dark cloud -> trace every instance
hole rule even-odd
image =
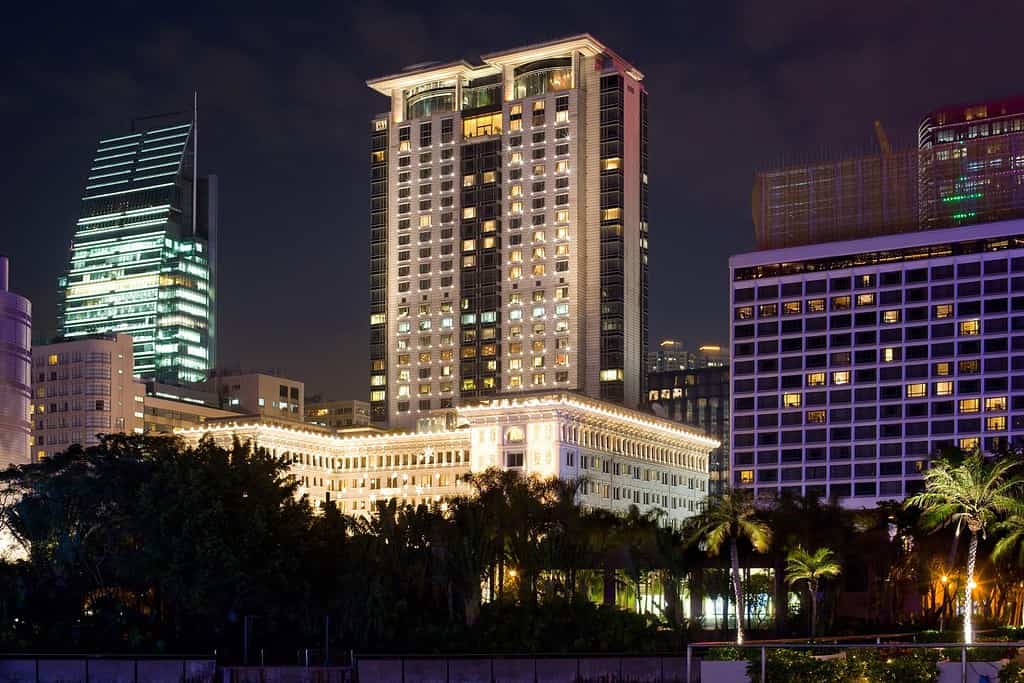
[[[753,246],[749,201],[753,170],[777,163],[873,149],[872,121],[883,120],[893,140],[911,142],[920,114],[940,105],[1019,93],[1017,44],[1024,8],[1011,2],[987,7],[940,0],[925,5],[907,0],[686,3],[586,2],[552,1],[529,12],[497,5],[356,2],[319,5],[315,11],[283,5],[199,5],[182,15],[129,4],[104,10],[95,4],[37,7],[8,18],[2,50],[6,80],[0,95],[0,120],[8,134],[7,169],[0,191],[0,250],[12,255],[14,287],[34,300],[37,334],[45,337],[54,331],[55,279],[64,267],[80,194],[96,139],[123,130],[132,116],[189,108],[193,89],[200,90],[203,168],[221,175],[220,345],[223,361],[281,369],[307,381],[311,388],[342,396],[365,395],[367,299],[367,135],[369,118],[389,105],[363,82],[416,62],[457,59],[589,30],[646,73],[651,99],[652,337],[678,337],[691,344],[727,340],[727,258]]]

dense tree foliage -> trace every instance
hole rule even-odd
[[[613,600],[599,607],[607,568],[631,571],[638,576],[657,569],[681,581],[681,540],[646,516],[586,515],[575,502],[575,484],[491,470],[470,479],[476,495],[431,508],[382,503],[371,518],[343,516],[332,504],[315,509],[297,497],[285,463],[237,442],[228,450],[205,441],[194,449],[168,437],[110,436],[97,447],[72,450],[42,462],[0,473],[1,522],[26,550],[23,558],[0,565],[0,644],[9,648],[210,651],[238,657],[246,622],[250,626],[252,649],[263,648],[281,660],[293,656],[295,649],[320,645],[328,628],[331,648],[376,651],[414,647],[418,650],[549,650],[669,647],[673,637],[664,618],[617,609]],[[672,616],[676,633],[681,625],[678,608]]]
[[[738,493],[715,499],[686,528],[675,530],[661,523],[661,512],[584,510],[577,502],[577,483],[528,477],[495,469],[469,477],[470,495],[431,507],[381,502],[370,517],[347,517],[330,504],[315,507],[299,496],[286,462],[242,443],[224,449],[208,441],[191,448],[170,437],[110,436],[94,447],[74,449],[41,462],[0,472],[0,537],[14,538],[22,555],[0,560],[0,648],[8,650],[217,652],[226,661],[239,660],[246,630],[253,653],[263,650],[268,661],[294,662],[299,649],[329,646],[332,651],[520,652],[677,650],[688,635],[703,628],[702,637],[723,638],[731,624],[713,609],[702,621],[688,622],[683,614],[702,600],[738,605],[741,619],[764,635],[806,634],[807,612],[790,621],[787,559],[798,548],[813,548],[842,574],[821,584],[804,603],[825,633],[916,626],[952,626],[965,599],[967,554],[975,555],[976,617],[981,624],[1018,624],[1024,621],[1024,539],[1018,482],[999,489],[1010,500],[988,517],[976,543],[960,543],[951,524],[928,534],[936,519],[917,508],[893,503],[855,512],[818,499],[784,496],[772,501],[754,501]],[[813,571],[793,580],[808,582]]]

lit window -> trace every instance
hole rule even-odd
[[[882,349],[882,361],[888,363],[898,359],[897,349],[891,347],[887,347]]]
[[[496,135],[501,133],[502,127],[502,113],[494,113],[463,119],[463,138],[470,138],[485,135]]]
[[[958,370],[959,374],[975,374],[980,372],[980,361],[977,359],[967,359],[958,361]]]
[[[789,302],[783,302],[783,315],[799,315],[801,312],[801,301],[793,301]]]
[[[765,318],[766,317],[776,317],[778,311],[777,304],[772,303],[770,304],[761,304],[759,307],[759,317]]]
[[[510,251],[509,260],[510,263],[519,263],[523,261],[522,249],[517,248]]]
[[[568,160],[561,160],[556,162],[555,172],[560,174],[569,172],[569,164]]]
[[[740,482],[744,484],[749,484],[753,483],[754,479],[754,474],[753,470],[740,470]]]
[[[968,438],[963,438],[959,440],[959,448],[964,451],[972,451],[978,448],[979,443],[979,439],[976,437],[972,437]]]
[[[545,247],[541,246],[535,246],[532,251],[532,259],[536,260],[539,259],[546,259],[546,251]]]
[[[865,306],[871,306],[875,304],[875,297],[874,293],[865,293],[861,294],[858,294],[856,298],[856,304],[858,307]]]
[[[917,398],[926,396],[927,392],[926,385],[925,383],[914,383],[906,385],[906,398]]]
[[[492,170],[488,171],[484,171],[482,174],[482,183],[492,183],[496,181],[496,172]]]
[[[50,354],[47,358],[47,364],[50,366],[56,366],[58,363],[58,354]]]
[[[987,431],[1005,431],[1007,422],[1006,420],[1006,416],[994,416],[986,418],[985,425]]]
[[[523,211],[523,202],[518,200],[511,203],[511,212],[515,214],[521,214]]]
[[[850,371],[834,371],[832,374],[832,383],[835,385],[844,385],[850,383]]]
[[[600,381],[622,381],[623,377],[623,370],[619,368],[617,369],[605,369],[600,371]]]
[[[514,375],[509,377],[509,388],[522,388],[522,375]]]
[[[797,407],[801,407],[801,394],[797,393],[787,393],[783,395],[783,407],[790,408]]]
[[[621,208],[617,207],[601,209],[601,221],[620,220],[621,218]]]
[[[985,398],[985,412],[1004,411],[1007,409],[1007,396],[998,396],[996,397],[989,397]]]
[[[468,207],[464,207],[462,212],[463,218],[470,219],[476,217],[476,207],[470,206]]]
[[[510,279],[518,279],[522,277],[522,266],[514,265],[509,268],[509,275]]]
[[[935,318],[947,318],[953,316],[953,308],[952,304],[940,304],[935,306]]]
[[[463,180],[463,187],[470,187],[474,185],[476,181],[476,177],[475,174],[465,174]]]
[[[934,394],[937,396],[947,396],[953,394],[953,383],[950,381],[941,381],[935,383],[935,389]]]
[[[807,376],[807,386],[824,386],[826,383],[826,377],[824,372],[817,372],[813,373],[809,373]]]
[[[522,164],[522,152],[518,151],[513,151],[510,156],[510,164]]]
[[[541,386],[545,384],[545,375],[542,373],[534,373],[532,376],[532,384],[535,386]]]
[[[621,168],[622,163],[621,158],[617,157],[612,157],[610,158],[602,159],[601,164],[601,170],[605,171],[610,170],[615,170]]]
[[[462,251],[472,251],[476,249],[476,244],[474,239],[467,239],[462,241]]]
[[[569,210],[558,210],[555,214],[555,221],[560,223],[569,222],[570,219]],[[564,234],[567,236],[567,233]]]
[[[934,372],[935,376],[949,376],[951,373],[951,364],[948,362],[939,362],[934,365]]]
[[[535,277],[539,277],[545,275],[545,265],[541,263],[542,264],[534,264],[532,267],[532,275]]]
[[[807,312],[812,313],[817,313],[825,311],[825,299],[812,299],[807,301]]]
[[[496,232],[496,221],[492,219],[483,221],[481,225],[481,231],[485,233]]]
[[[745,320],[753,318],[753,306],[743,306],[735,309],[735,319],[740,320]]]
[[[832,298],[831,307],[833,311],[842,310],[849,310],[851,303],[851,298],[848,294],[843,296],[837,296]]]
[[[961,399],[959,402],[959,413],[977,413],[980,409],[980,399],[976,398],[971,398],[969,399]]]
[[[882,311],[882,322],[886,324],[891,324],[900,322],[900,312],[897,308],[893,310]]]
[[[824,410],[815,410],[813,411],[808,411],[806,414],[806,424],[823,424],[825,421],[826,414]]]
[[[980,334],[980,323],[978,319],[960,321],[959,326],[959,331],[961,336],[975,336]]]
[[[523,193],[522,186],[521,184],[512,184],[510,190],[510,196],[515,197],[521,197]]]

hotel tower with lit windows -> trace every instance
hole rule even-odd
[[[371,80],[368,86],[391,99],[391,110],[374,118],[371,125],[371,315],[370,393],[373,421],[409,428],[433,412],[490,397],[537,391],[572,391],[635,408],[642,397],[644,351],[647,345],[647,107],[643,74],[588,34],[483,56],[479,65],[462,62],[413,66],[401,73]]]

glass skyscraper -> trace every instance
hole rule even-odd
[[[124,333],[133,337],[136,376],[172,383],[200,381],[215,362],[215,300],[217,187],[215,176],[196,177],[197,133],[194,122],[187,120],[102,140],[93,159],[74,236],[67,273],[59,279],[58,335],[67,339],[100,333]]]

